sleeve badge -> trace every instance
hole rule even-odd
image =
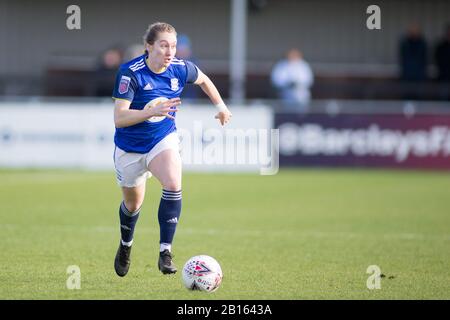
[[[122,75],[119,85],[119,86],[118,90],[119,94],[123,94],[127,93],[129,89],[129,85],[131,81],[131,78],[126,76],[124,76]]]

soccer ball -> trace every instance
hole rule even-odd
[[[197,290],[209,292],[213,292],[217,290],[221,283],[223,276],[221,268],[218,262],[213,258],[209,256],[205,255],[199,255],[190,258],[185,264],[182,271],[182,276],[183,282],[186,288],[190,290]]]
[[[147,103],[144,108],[150,108],[155,107],[155,106],[168,100],[170,99],[163,97],[159,97],[157,98],[156,98]],[[147,120],[149,122],[155,123],[163,120],[167,117],[163,116],[154,116]]]

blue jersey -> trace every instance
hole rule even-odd
[[[130,109],[142,110],[147,103],[153,99],[162,97],[169,99],[179,97],[183,89],[186,84],[195,82],[198,76],[198,68],[191,62],[173,58],[171,63],[164,72],[158,74],[151,71],[146,62],[146,54],[121,65],[117,75],[113,95],[113,99],[124,99],[131,102]],[[176,130],[175,121],[165,117],[160,122],[152,122],[148,120],[134,125],[122,128],[116,128],[114,140],[117,147],[127,152],[143,153],[147,153],[159,142],[165,137]],[[175,116],[175,112],[171,112],[170,115]]]

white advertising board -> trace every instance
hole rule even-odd
[[[1,102],[0,107],[0,167],[55,168],[113,169],[114,132],[113,111],[113,103],[57,103],[31,102],[27,103],[11,102]],[[273,118],[271,110],[264,107],[249,107],[241,106],[231,107],[233,114],[232,121],[223,128],[215,117],[216,111],[214,106],[200,105],[181,105],[176,120],[181,142],[183,164],[185,170],[206,171],[251,171],[260,169],[260,160],[254,157],[258,147],[265,139],[258,139],[272,126]]]

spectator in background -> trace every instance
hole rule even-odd
[[[110,97],[115,83],[115,78],[117,70],[122,63],[124,55],[123,50],[119,47],[115,47],[108,49],[102,53],[98,66],[95,72],[96,88],[95,96],[106,96]]]
[[[186,59],[186,60],[192,57],[192,51],[190,38],[187,35],[181,34],[178,36],[177,45],[177,57],[180,59]]]
[[[306,111],[311,98],[310,89],[313,83],[313,73],[308,63],[304,61],[302,52],[295,48],[288,50],[286,58],[278,62],[274,67],[271,74],[271,79],[272,83],[277,90],[280,98],[283,100],[284,105],[290,109],[296,109],[300,111]]]
[[[427,44],[421,32],[419,25],[415,24],[411,24],[408,28],[405,36],[400,40],[400,59],[401,79],[405,81],[422,81],[426,80],[427,52]]]
[[[435,56],[438,72],[438,80],[444,82],[450,82],[450,23],[446,28],[446,32],[441,40],[436,47]]]
[[[184,34],[180,34],[177,38],[177,49],[176,58],[184,60],[188,60],[196,64],[198,63],[192,54],[192,48],[190,38]],[[187,85],[183,91],[182,98],[187,99],[195,99],[199,98],[199,91],[198,86],[191,85]]]

